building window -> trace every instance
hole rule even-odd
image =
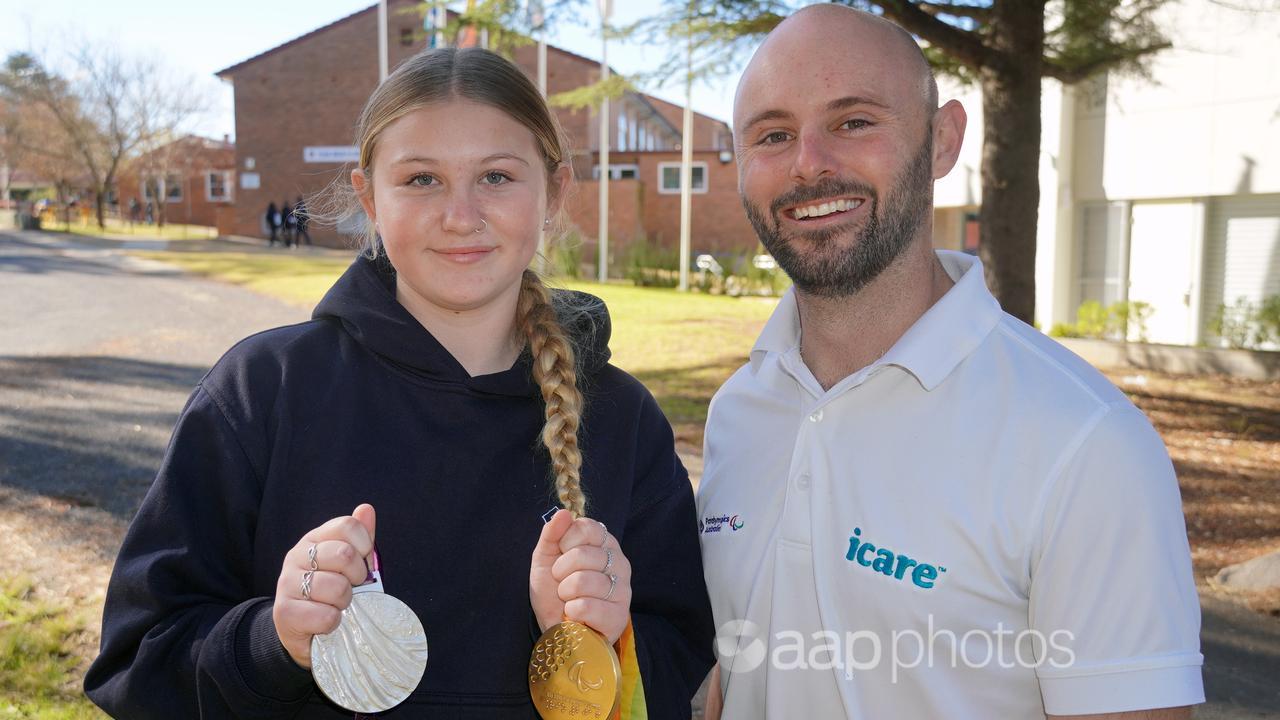
[[[211,171],[206,174],[205,186],[206,188],[206,200],[210,202],[227,202],[231,201],[231,181],[230,177],[231,173],[227,171]]]
[[[638,165],[632,164],[612,164],[611,162],[609,176],[611,180],[619,180],[636,179],[639,175],[639,169]],[[600,168],[598,164],[592,167],[592,180],[599,180],[600,174]]]
[[[1105,307],[1124,299],[1128,272],[1127,264],[1128,252],[1128,207],[1123,203],[1097,203],[1085,205],[1082,209],[1082,220],[1076,260],[1077,275],[1076,306],[1086,301],[1096,301]]]
[[[680,193],[680,185],[681,163],[675,162],[664,162],[658,164],[659,182],[659,192],[665,194]],[[692,184],[691,191],[695,193],[707,193],[707,163],[699,161],[691,163],[691,174]]]
[[[171,203],[182,202],[184,198],[182,177],[177,174],[169,173],[161,180],[154,176],[144,179],[144,197],[148,200],[154,200],[158,195],[163,194],[166,202]]]

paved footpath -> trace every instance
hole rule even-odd
[[[307,320],[311,310],[272,299],[238,287],[184,275],[168,265],[129,256],[123,248],[163,249],[164,242],[114,242],[34,232],[0,232],[0,545],[5,546],[6,571],[28,572],[49,592],[99,603],[125,527],[152,480],[178,414],[195,384],[228,347],[254,331]],[[1209,720],[1280,719],[1280,619],[1267,618],[1205,595],[1203,645],[1209,702],[1195,716]],[[208,249],[245,250],[242,246],[209,242]]]

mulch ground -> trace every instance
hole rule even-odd
[[[1233,596],[1262,612],[1280,616],[1280,591],[1269,593],[1231,593],[1214,585],[1211,578],[1222,568],[1280,548],[1280,381],[1263,382],[1221,377],[1189,377],[1134,370],[1113,370],[1106,373],[1148,415],[1168,447],[1179,477],[1195,573],[1203,591]]]

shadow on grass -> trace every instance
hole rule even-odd
[[[637,370],[631,373],[650,390],[675,430],[677,439],[701,447],[708,406],[712,397],[722,384],[740,367],[746,362],[746,358],[734,355],[725,355],[703,363],[678,367]]]

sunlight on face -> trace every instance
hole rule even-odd
[[[536,251],[538,232],[548,214],[548,173],[532,132],[498,108],[472,101],[457,99],[424,106],[396,120],[381,133],[372,162],[372,192],[352,175],[367,210],[377,224],[387,256],[397,270],[398,291],[410,304],[426,303],[439,310],[456,312],[486,307],[496,302],[515,304],[521,277]]]

